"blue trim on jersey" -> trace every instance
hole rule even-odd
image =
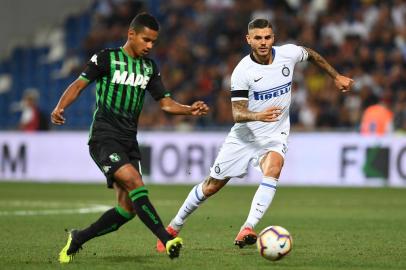
[[[276,54],[276,52],[274,48],[272,46],[272,60],[274,61]]]
[[[263,183],[259,184],[265,186],[272,188],[276,190],[276,186],[274,185],[269,184],[261,182]]]
[[[254,91],[254,99],[257,100],[265,100],[280,96],[285,94],[289,92],[291,87],[292,82],[290,82],[283,85],[272,88],[267,90],[261,91],[258,92]]]

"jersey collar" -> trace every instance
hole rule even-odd
[[[131,56],[126,52],[122,46],[120,48],[123,54],[130,58],[130,59],[135,60],[137,59]]]

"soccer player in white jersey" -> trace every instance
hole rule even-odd
[[[350,90],[353,80],[338,73],[325,59],[312,49],[290,44],[279,46],[273,46],[274,36],[272,26],[268,20],[262,19],[255,19],[248,24],[247,42],[251,46],[252,52],[241,60],[234,70],[231,77],[231,90],[232,110],[235,123],[228,135],[210,171],[210,176],[203,182],[193,187],[185,201],[167,228],[167,231],[173,235],[177,235],[184,224],[187,217],[197,209],[201,203],[221,189],[232,177],[244,177],[250,164],[260,169],[263,175],[262,180],[253,198],[250,211],[235,240],[235,244],[241,248],[255,243],[257,238],[254,228],[263,216],[273,200],[287,149],[287,140],[290,128],[289,113],[289,108],[291,100],[291,90],[292,78],[295,64],[304,61],[310,61],[326,72],[334,81],[337,88],[344,92]],[[166,249],[158,239],[157,250],[162,252]]]

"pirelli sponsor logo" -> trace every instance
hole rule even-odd
[[[291,91],[291,82],[290,82],[283,85],[269,89],[264,91],[260,91],[258,92],[254,91],[254,99],[257,100],[267,100],[281,96]]]

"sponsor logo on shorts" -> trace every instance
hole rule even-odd
[[[282,154],[283,152],[285,155],[288,149],[287,145],[285,144],[283,144]]]
[[[104,173],[108,173],[111,168],[111,166],[103,166],[102,169]]]
[[[219,168],[219,164],[217,164],[214,169],[215,173],[219,174],[221,171],[220,166]]]
[[[109,156],[109,157],[112,162],[119,162],[121,159],[119,155],[116,153],[114,153]]]

